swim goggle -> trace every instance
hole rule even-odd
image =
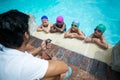
[[[100,33],[104,33],[99,29],[95,28],[94,31],[98,31]]]
[[[71,24],[71,26],[74,26],[78,28],[79,27],[75,24]]]

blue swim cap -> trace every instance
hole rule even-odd
[[[79,22],[78,20],[75,20],[71,23],[77,26],[79,28],[80,23]]]
[[[48,19],[48,17],[44,15],[44,16],[41,17],[41,20],[46,19]]]

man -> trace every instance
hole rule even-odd
[[[58,16],[56,19],[56,23],[54,24],[53,25],[50,29],[50,32],[53,33],[58,32],[62,33],[66,31],[66,23],[65,25],[64,20],[62,16]]]
[[[103,24],[98,24],[100,25],[96,25],[98,26],[94,29],[94,33],[89,36],[91,37],[86,38],[85,41],[86,42],[96,43],[97,45],[104,49],[107,49],[108,47],[108,45],[105,40],[103,34],[105,32],[106,28]]]
[[[68,32],[65,33],[64,37],[67,38],[75,38],[81,40],[83,40],[85,37],[83,33],[79,28],[79,21],[78,20],[74,20],[71,25],[71,27],[68,31]]]
[[[30,35],[29,32],[29,28],[28,24],[29,16],[23,13],[16,10],[11,10],[5,13],[1,14],[0,15],[0,80],[38,80],[43,78],[56,76],[62,74],[66,76],[65,74],[66,72],[69,73],[72,69],[69,67],[63,62],[58,60],[54,60],[54,59],[48,61],[46,60],[37,58],[32,56],[32,55],[25,51],[26,44],[28,43]],[[39,50],[43,49],[46,46],[44,41],[41,46],[41,49],[39,46]]]
[[[40,31],[45,31],[43,32],[49,33],[50,29],[52,25],[52,24],[49,23],[48,18],[48,17],[44,15],[44,16],[41,17],[41,21],[42,23],[37,29],[38,33]]]

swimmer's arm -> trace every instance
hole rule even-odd
[[[63,32],[63,29],[58,27],[55,25],[57,31]]]
[[[104,49],[108,49],[108,45],[103,37],[102,36],[102,40],[93,39],[93,41],[97,44],[102,48]]]
[[[42,25],[40,25],[37,29],[38,32],[43,30],[42,27]]]
[[[85,38],[85,42],[93,42],[92,36],[93,38],[94,34],[91,34],[89,37]]]
[[[71,27],[66,33],[70,34],[71,32]]]
[[[89,37],[89,38],[93,38],[94,34],[91,34]]]
[[[78,35],[75,37],[78,39],[83,40],[85,37],[83,33],[79,30],[78,31]]]
[[[51,32],[50,31],[50,28],[54,25],[49,23],[47,30],[45,27],[44,31],[47,33]]]
[[[54,24],[50,23],[48,27],[49,27],[49,30],[53,25]]]
[[[80,30],[79,28],[78,30],[78,34],[81,35],[83,34]]]
[[[53,25],[54,24],[49,24],[48,28],[47,28],[46,32],[49,33],[51,28]]]
[[[47,28],[43,28],[43,32],[44,31],[47,33],[49,33],[50,29],[49,27]]]
[[[62,28],[58,28],[56,25],[56,29],[61,32],[64,32],[64,30],[66,26],[67,25],[63,24]]]
[[[84,38],[84,35],[77,35],[76,38],[80,40],[84,40],[85,36]]]
[[[62,61],[56,60],[50,60],[48,61],[49,63],[48,69],[44,77],[51,77],[59,75],[65,73],[67,70],[68,72],[68,65]],[[62,67],[61,68],[61,66],[62,66]]]
[[[50,31],[51,33],[56,32],[56,27],[54,23],[53,26],[50,27]]]
[[[66,25],[65,22],[61,30],[62,31],[64,32],[65,27],[66,29]]]
[[[71,28],[68,30],[69,31],[65,33],[64,38],[71,38],[72,36],[71,32]]]

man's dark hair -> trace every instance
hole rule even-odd
[[[14,48],[19,48],[22,44],[24,40],[24,34],[25,32],[29,33],[28,25],[29,17],[28,15],[18,11],[19,10],[10,10],[10,11],[0,14],[0,44],[4,45],[5,47]]]

